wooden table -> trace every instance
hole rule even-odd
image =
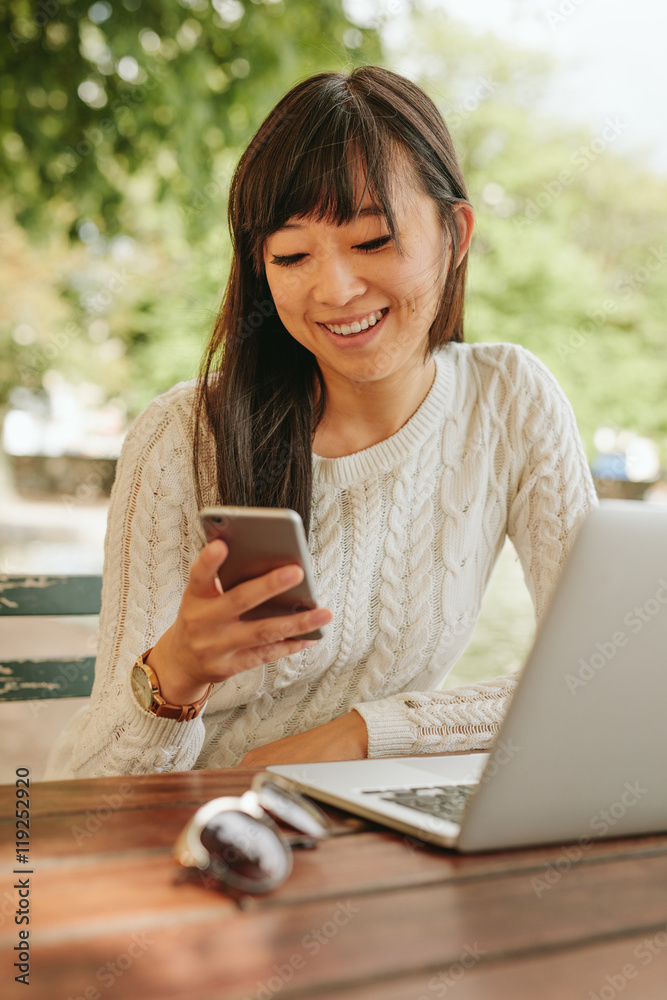
[[[154,1000],[171,997],[180,1000],[304,1000],[434,1000],[445,995],[460,1000],[615,1000],[663,1000],[667,995],[667,835],[603,842],[583,849],[554,847],[464,857],[415,842],[373,826],[323,843],[314,850],[297,852],[291,880],[270,896],[249,898],[240,906],[219,892],[179,880],[170,852],[177,834],[201,802],[222,794],[239,794],[249,786],[253,771],[239,769],[36,784],[31,787],[30,867],[16,863],[14,789],[4,786],[0,793],[2,887],[0,908],[1,996],[43,1000]],[[30,879],[30,987],[14,982],[19,927],[13,923],[18,897],[13,879]]]

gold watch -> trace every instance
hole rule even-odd
[[[157,716],[179,721],[191,721],[199,715],[204,707],[211,693],[213,686],[212,682],[202,697],[197,701],[189,705],[175,705],[167,703],[161,693],[158,679],[154,670],[145,662],[152,648],[139,656],[133,668],[131,678],[132,686],[135,697],[140,706],[148,712]]]

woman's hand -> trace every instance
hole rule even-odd
[[[194,562],[175,622],[156,643],[146,660],[158,676],[162,696],[172,704],[190,704],[203,696],[209,684],[222,681],[235,674],[300,651],[318,641],[291,638],[311,631],[331,621],[332,615],[328,609],[321,608],[286,616],[241,622],[240,615],[299,583],[303,577],[303,570],[297,565],[286,566],[238,585],[224,593],[216,573],[228,555],[228,546],[218,538],[205,546]]]
[[[368,736],[365,721],[357,711],[353,710],[346,714],[315,728],[296,735],[290,736],[252,750],[244,757],[239,766],[246,767],[263,767],[275,764],[308,763],[319,761],[332,761],[362,759],[367,758],[368,746]]]

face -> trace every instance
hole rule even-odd
[[[450,240],[439,219],[436,203],[405,180],[397,185],[393,204],[401,245],[400,255],[392,239],[385,217],[367,194],[357,220],[342,226],[309,218],[293,218],[265,241],[264,260],[268,283],[280,318],[290,334],[316,356],[324,377],[343,378],[358,382],[372,381],[422,366],[428,333],[440,300],[449,259]]]

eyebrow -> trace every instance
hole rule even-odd
[[[357,217],[380,216],[384,216],[385,214],[381,208],[375,205],[360,209]],[[305,228],[305,224],[299,223],[286,222],[274,232],[279,232],[285,230],[301,230]]]

